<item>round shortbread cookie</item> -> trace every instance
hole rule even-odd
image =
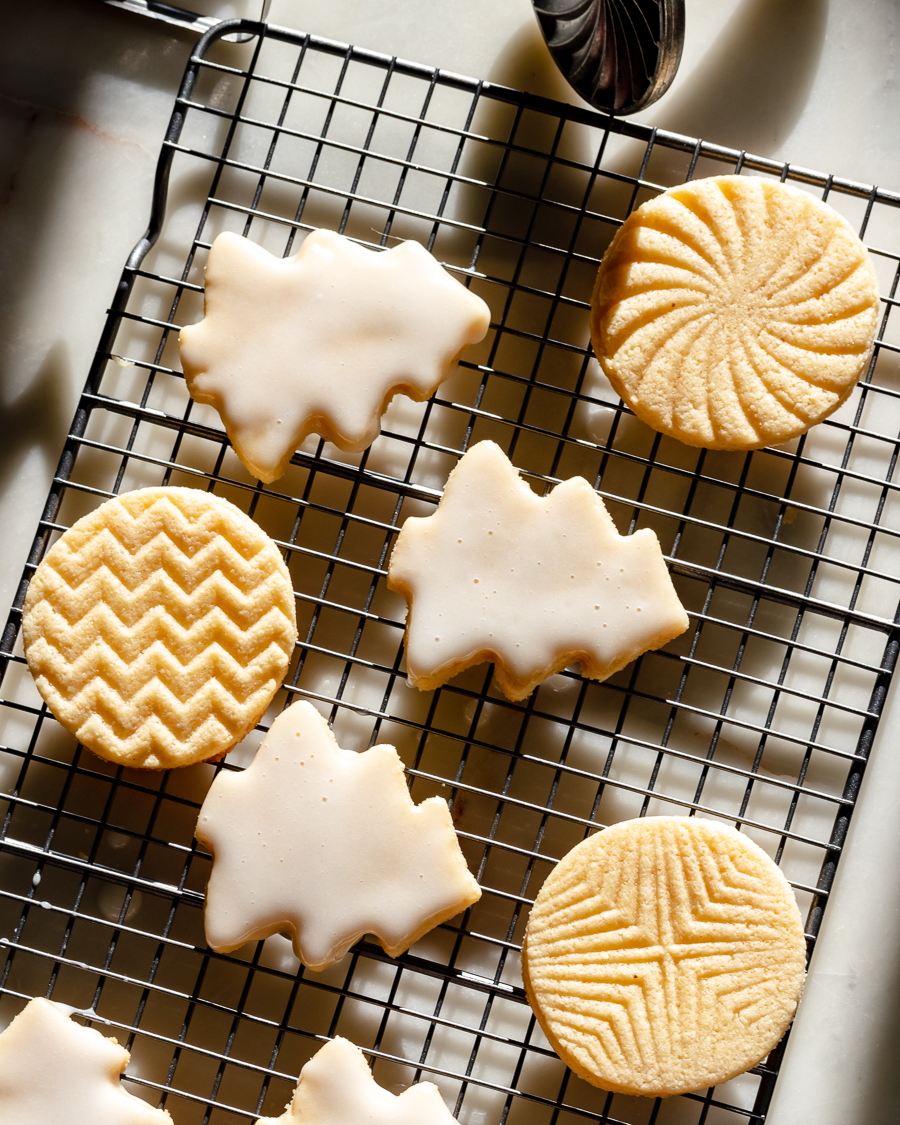
[[[640,206],[618,230],[601,263],[592,300],[592,341],[603,370],[618,394],[649,426],[688,444],[716,449],[748,450],[793,439],[834,411],[849,396],[870,361],[876,332],[879,302],[877,278],[867,251],[849,224],[827,204],[798,189],[757,177],[723,176],[693,181],[669,190]]]
[[[732,1078],[762,1060],[781,1039],[794,1014],[804,976],[806,947],[799,911],[789,884],[773,861],[745,835],[720,823],[692,818],[647,817],[620,823],[590,837],[570,851],[548,876],[529,916],[523,953],[523,975],[527,996],[551,1045],[576,1074],[605,1090],[662,1097],[695,1090]]]
[[[293,591],[289,574],[277,546],[246,514],[219,496],[189,488],[156,487],[133,491],[111,499],[77,522],[52,546],[33,576],[26,597],[22,624],[27,662],[39,690],[56,718],[95,754],[122,765],[150,768],[180,767],[224,754],[256,725],[283,680],[297,636]]]

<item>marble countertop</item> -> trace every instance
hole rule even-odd
[[[4,13],[4,35],[0,41],[0,528],[0,601],[10,603],[121,266],[146,222],[157,152],[193,37],[176,29],[90,0],[34,0]],[[900,189],[900,117],[897,113],[900,10],[894,0],[687,0],[688,29],[682,67],[668,95],[636,119],[683,133],[895,190]],[[900,784],[900,755],[876,752],[861,798],[770,1118],[773,1125],[875,1125],[896,1119],[900,1080],[893,1058],[900,1017],[900,818],[895,814]],[[273,0],[269,21],[556,98],[576,101],[552,65],[527,0],[329,0]],[[249,0],[196,2],[196,11],[255,16],[259,6]],[[900,725],[896,691],[883,725],[883,743]]]

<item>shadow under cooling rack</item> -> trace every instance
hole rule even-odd
[[[900,433],[895,302],[900,226],[896,195],[277,28],[233,21],[203,38],[190,62],[162,150],[151,227],[128,262],[65,448],[3,644],[4,675],[0,710],[0,1024],[33,995],[51,995],[130,1046],[132,1087],[186,1123],[238,1121],[281,1112],[303,1063],[325,1037],[342,1033],[369,1052],[378,1081],[394,1090],[422,1077],[436,1082],[461,1122],[515,1125],[581,1121],[707,1125],[764,1121],[781,1053],[729,1084],[662,1102],[603,1093],[570,1074],[549,1048],[524,999],[518,958],[526,913],[551,865],[592,829],[636,815],[695,812],[737,825],[776,858],[795,889],[814,942],[897,652],[899,490],[894,478]],[[303,971],[280,936],[219,956],[205,948],[201,903],[211,860],[192,838],[198,809],[217,767],[202,765],[161,775],[118,769],[81,749],[44,708],[25,667],[18,632],[25,584],[49,543],[76,519],[118,491],[162,483],[207,488],[239,504],[280,544],[295,583],[301,637],[289,675],[264,723],[219,769],[245,766],[273,716],[294,698],[312,699],[331,720],[342,745],[361,750],[378,739],[398,746],[417,800],[438,793],[448,798],[465,853],[484,890],[482,901],[393,961],[366,941],[324,973]],[[597,264],[614,231],[636,205],[671,184],[720,171],[755,172],[803,185],[843,212],[870,246],[884,297],[878,348],[864,380],[834,417],[786,446],[739,454],[695,450],[652,432],[621,405],[590,355],[587,311]],[[310,438],[272,488],[255,483],[236,459],[215,413],[190,401],[178,363],[177,328],[201,318],[204,263],[214,236],[231,229],[282,255],[320,225],[376,248],[415,238],[491,305],[492,329],[429,403],[394,400],[371,449],[351,456]],[[687,634],[600,684],[556,674],[519,706],[497,694],[486,665],[429,694],[408,688],[402,666],[403,602],[385,588],[385,562],[404,517],[431,512],[461,451],[484,437],[500,442],[538,491],[578,473],[597,487],[622,532],[651,526],[659,537],[692,624]],[[220,41],[235,27],[255,35],[244,45]]]

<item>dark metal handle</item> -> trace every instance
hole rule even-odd
[[[627,115],[643,109],[659,98],[668,89],[680,63],[684,37],[684,0],[532,0],[546,41],[558,67],[576,91],[595,107],[615,115]]]

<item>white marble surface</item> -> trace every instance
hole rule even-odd
[[[33,0],[6,6],[0,50],[0,528],[0,601],[8,605],[123,261],[145,224],[156,154],[192,39],[175,30],[86,0]],[[900,116],[896,113],[899,8],[894,0],[688,0],[688,31],[683,66],[668,97],[640,117],[662,127],[900,190]],[[900,758],[893,751],[900,712],[892,707],[853,829],[770,1121],[777,1125],[878,1125],[898,1118],[900,1075],[893,1063],[900,995],[900,880],[896,875],[900,853]],[[543,46],[527,0],[272,0],[271,21],[556,97],[568,95]],[[197,0],[197,10],[254,13],[251,0]]]

